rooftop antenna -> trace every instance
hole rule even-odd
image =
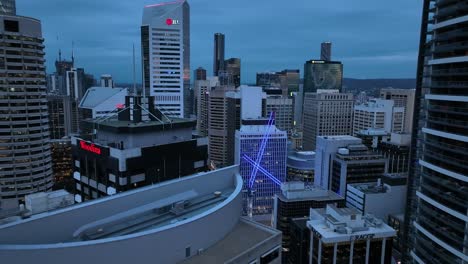
[[[72,64],[74,68],[74,41],[72,41],[72,54],[71,56],[72,60]]]
[[[137,93],[136,86],[136,70],[135,53],[135,46],[133,42],[133,93],[135,94]]]
[[[62,60],[61,53],[62,55],[61,50],[62,49],[59,49],[59,62],[63,61]]]

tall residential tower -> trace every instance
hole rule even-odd
[[[439,1],[424,0],[417,77],[414,124],[409,182],[406,224],[406,236],[409,248],[407,252],[410,257],[409,263],[456,263],[460,264],[468,262],[468,169],[467,161],[468,151],[468,47],[467,43],[468,37],[468,6],[466,0]]]
[[[46,79],[44,61],[44,48],[42,35],[41,22],[32,18],[9,15],[0,15],[0,36],[2,40],[0,45],[3,51],[0,60],[0,70],[2,74],[0,78],[0,118],[0,209],[19,207],[19,203],[24,201],[24,196],[32,193],[51,190],[53,184],[52,179],[52,173],[51,154],[49,141],[50,137],[46,93]]]

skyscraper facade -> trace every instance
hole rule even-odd
[[[206,80],[207,76],[207,74],[206,69],[202,68],[203,67],[199,67],[194,71],[195,79],[196,80]]]
[[[213,72],[213,76],[218,76],[220,71],[224,71],[225,51],[225,35],[221,33],[216,33],[214,36],[214,43]]]
[[[204,80],[196,80],[194,84],[195,94],[196,98],[197,112],[197,130],[200,136],[208,136],[209,111],[208,112],[209,104],[210,92],[216,88],[219,84],[218,77],[209,77]]]
[[[415,93],[415,89],[401,89],[388,88],[384,89],[381,89],[380,94],[380,99],[390,100],[394,100],[395,107],[404,107],[405,114],[405,118],[404,133],[411,133],[413,125],[414,107]]]
[[[218,168],[233,165],[234,161],[234,150],[233,145],[235,132],[240,126],[240,96],[238,92],[236,92],[233,86],[219,86],[210,91],[208,101],[208,126],[209,148],[209,157],[211,164]]]
[[[389,134],[393,132],[396,133],[400,133],[404,132],[404,127],[405,107],[396,107],[394,101],[392,100],[373,99],[367,103],[354,106],[353,125],[353,135],[355,136],[364,130],[373,129],[383,131]]]
[[[14,0],[1,0],[0,3],[0,15],[16,15],[16,1]]]
[[[352,94],[336,93],[306,93],[304,101],[303,124],[303,146],[304,150],[308,150],[315,151],[317,136],[328,136],[351,135],[352,131],[352,121],[354,100]]]
[[[235,85],[233,86],[237,88],[241,85],[241,59],[239,58],[231,58],[226,60],[225,59],[224,68],[226,75],[227,73],[228,80],[227,85]],[[221,79],[221,83],[227,83],[222,81]]]
[[[286,131],[288,135],[288,139],[292,133],[294,112],[293,99],[286,96],[276,95],[268,95],[266,101],[267,113],[267,117],[271,113],[275,113],[275,124],[277,128],[283,131]]]
[[[0,91],[2,95],[0,99],[0,112],[2,117],[0,121],[0,168],[0,209],[18,207],[20,201],[24,201],[24,196],[32,193],[51,190],[53,184],[48,116],[46,93],[46,79],[44,61],[44,48],[40,21],[32,18],[16,16],[2,15],[0,19],[0,33],[5,54],[1,61],[1,66],[4,73],[0,77]]]
[[[325,42],[321,43],[321,60],[326,61],[331,61],[332,49],[332,43],[330,42]]]
[[[239,164],[239,170],[244,182],[244,191],[253,190],[252,205],[251,211],[253,215],[264,215],[271,214],[273,210],[274,195],[281,193],[280,184],[286,181],[286,173],[287,169],[286,165],[287,157],[287,133],[276,128],[274,124],[267,119],[260,119],[258,120],[252,120],[248,123],[242,125],[240,130],[236,131],[235,158],[235,164]],[[250,210],[249,199],[249,192],[243,193],[243,213],[248,214]]]
[[[468,46],[464,44],[468,27],[468,11],[465,0],[446,1],[424,0],[417,77],[414,124],[410,166],[408,196],[405,224],[405,237],[409,250],[405,251],[409,256],[408,263],[466,263],[468,259],[468,202],[468,168],[467,164],[468,148],[468,124],[467,120],[468,98]]]
[[[105,75],[101,75],[100,82],[100,86],[103,87],[114,88],[114,82],[112,76],[108,74],[103,74]]]
[[[178,1],[162,3],[145,6],[143,14],[143,19],[141,29],[141,35],[143,66],[143,80],[144,93],[147,95],[155,96],[156,105],[165,115],[170,116],[182,117],[186,115],[190,109],[186,109],[186,101],[189,96],[190,80],[190,9],[187,0],[178,0]]]
[[[304,69],[304,93],[312,93],[316,92],[320,90],[338,90],[342,93],[343,71],[343,63],[335,61],[313,60],[305,62]]]

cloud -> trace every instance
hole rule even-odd
[[[319,57],[320,41],[333,41],[333,58],[342,59],[345,64],[345,77],[409,77],[414,76],[416,65],[420,21],[421,1],[396,0],[390,5],[385,1],[363,0],[334,0],[322,1],[298,0],[294,1],[264,0],[239,0],[233,1],[211,0],[191,0],[191,69],[204,66],[210,73],[212,65],[213,33],[222,32],[226,34],[226,57],[240,57],[242,61],[242,82],[255,82],[255,72],[269,70],[281,70],[285,68],[303,69],[303,65],[306,60]],[[18,14],[38,18],[43,22],[43,34],[45,38],[47,66],[49,72],[54,71],[53,64],[61,47],[65,56],[69,57],[71,52],[71,42],[75,42],[75,52],[78,66],[97,76],[106,73],[113,74],[116,81],[127,82],[132,81],[132,73],[130,65],[132,60],[132,44],[136,46],[137,60],[140,60],[140,24],[144,5],[152,3],[146,0],[119,1],[113,0],[40,0],[17,0]]]

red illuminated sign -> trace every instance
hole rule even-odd
[[[120,103],[116,105],[116,108],[119,109],[124,109],[125,108],[125,104],[122,104]]]
[[[178,25],[180,24],[179,20],[175,20],[175,19],[168,18],[167,20],[166,18],[166,24],[169,25]]]
[[[97,147],[93,144],[89,144],[83,141],[80,141],[80,145],[81,149],[91,152],[96,154],[101,155],[101,149]]]

